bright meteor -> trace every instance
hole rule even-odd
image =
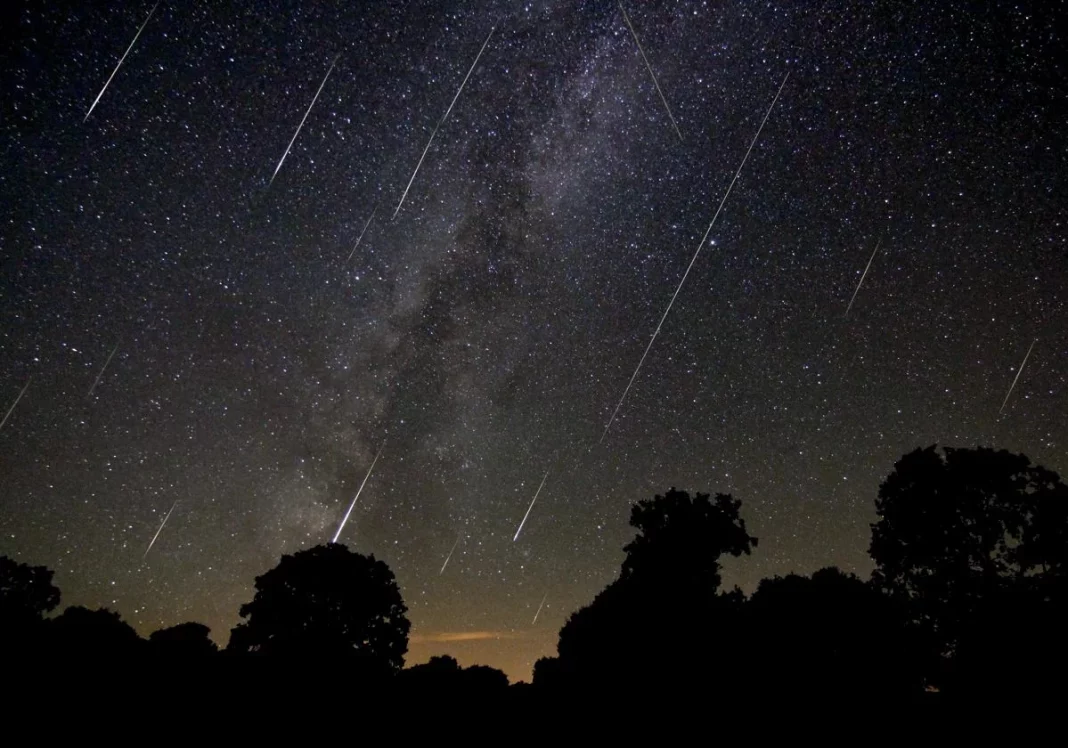
[[[757,141],[789,77],[789,71],[782,82],[750,144],[748,149],[722,199],[712,221],[707,229],[666,308],[643,354],[609,420],[599,442],[603,442],[639,372],[668,315],[720,214],[729,195]]]
[[[435,127],[403,193],[392,217],[395,219],[405,200],[408,193],[434,139],[438,130],[446,121],[469,78],[479,61],[495,30],[495,25],[490,31],[485,41],[457,91],[447,110]]]
[[[143,30],[153,15],[159,3],[158,2],[153,7],[143,23],[136,33],[128,48],[121,58],[91,106],[82,122],[87,121],[109,85],[135,44]]]
[[[32,380],[32,377],[27,379],[26,383],[13,403],[7,411],[4,417],[0,422],[0,429],[2,429],[27,390]]]
[[[549,473],[549,471],[547,470],[521,522],[513,539],[514,543],[520,534],[527,519],[545,483]]]
[[[851,299],[847,307],[845,314],[847,316],[864,281],[874,259],[879,249],[881,238],[877,242],[875,248],[863,273]]]
[[[999,411],[999,415],[1001,414],[1005,407],[1011,394],[1014,389],[1034,346],[1037,342],[1036,338],[1029,348],[1019,368]]]
[[[322,91],[336,64],[337,58],[336,56],[308,108],[287,148],[276,167],[269,184],[272,183],[287,157],[304,124]]]
[[[171,508],[166,515],[156,533],[153,537],[148,547],[143,555],[143,559],[145,559],[159,536],[174,510],[177,504],[177,500],[176,499]]]
[[[642,47],[636,32],[625,9],[620,1],[619,8],[644,62],[650,77],[663,104],[670,121],[681,142],[682,140],[682,135],[665,97],[660,87],[656,77]]]
[[[331,542],[336,543],[346,524],[356,503],[374,468],[385,446],[384,442],[373,461],[358,489],[340,524],[336,533]]]
[[[443,573],[456,548],[461,540],[462,536],[458,536],[452,547],[447,555],[439,573],[439,577]]]

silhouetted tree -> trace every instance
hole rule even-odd
[[[154,655],[168,657],[184,657],[195,658],[209,656],[217,653],[218,647],[210,637],[210,628],[203,624],[195,622],[188,622],[155,631],[149,637],[150,650]]]
[[[406,695],[415,699],[450,698],[478,698],[502,696],[507,692],[509,685],[508,677],[501,671],[491,667],[478,665],[462,668],[453,657],[446,655],[432,657],[428,662],[403,670],[400,675],[400,681]]]
[[[911,645],[903,625],[904,618],[895,604],[871,585],[835,568],[825,568],[808,577],[790,575],[762,580],[745,607],[745,643],[752,657],[750,688],[766,698],[796,701],[806,700],[869,701],[903,700],[921,696],[921,683],[911,658]]]
[[[603,688],[627,689],[639,682],[679,687],[684,673],[697,671],[715,655],[720,670],[734,670],[738,665],[726,642],[735,636],[742,596],[739,591],[719,595],[721,555],[747,555],[758,540],[749,535],[739,514],[740,502],[727,495],[695,495],[673,489],[663,495],[633,505],[630,522],[639,532],[626,547],[621,576],[595,597],[592,603],[573,614],[559,632],[558,661],[540,660],[535,667],[535,684],[573,686],[594,684]]]
[[[696,494],[692,499],[687,492],[672,489],[662,496],[658,495],[652,500],[642,499],[632,507],[630,523],[639,532],[623,550],[627,554],[622,564],[621,579],[650,582],[658,586],[666,584],[694,586],[708,592],[715,592],[720,587],[720,559],[725,553],[736,557],[748,553],[757,545],[757,539],[747,534],[745,523],[739,514],[741,502],[728,495],[719,494],[713,499],[707,494]]]
[[[60,590],[52,583],[53,571],[43,566],[31,566],[17,562],[5,556],[0,556],[0,625],[5,626],[23,625],[42,620],[44,615],[56,608],[60,601]]]
[[[144,642],[130,625],[122,620],[119,614],[104,608],[93,610],[80,606],[73,606],[51,621],[50,625],[53,653],[64,658],[120,659],[133,657],[143,653]]]
[[[876,564],[873,582],[907,607],[910,620],[922,635],[931,656],[930,678],[942,680],[936,669],[969,651],[998,651],[1018,668],[1026,658],[1027,623],[1018,613],[1027,610],[1027,620],[1060,615],[1066,601],[1068,562],[1068,489],[1056,473],[1031,463],[1027,456],[989,449],[945,449],[943,458],[934,446],[904,455],[881,486],[876,506],[879,521],[872,526],[871,554]],[[1012,625],[1005,616],[1017,618]]]
[[[398,669],[403,666],[410,625],[406,615],[407,610],[392,572],[384,562],[348,550],[344,545],[330,544],[283,556],[278,565],[255,580],[256,593],[252,601],[240,607],[240,616],[248,620],[233,629],[228,651],[324,658],[357,657],[366,668]]]
[[[53,572],[45,567],[21,564],[5,556],[0,556],[0,657],[9,660],[13,658],[26,658],[36,656],[41,646],[45,631],[44,615],[56,608],[60,600],[60,590],[52,584]]]

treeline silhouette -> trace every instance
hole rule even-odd
[[[519,711],[549,705],[574,710],[595,700],[699,698],[718,707],[749,704],[893,710],[900,715],[1029,704],[1064,694],[1068,644],[1068,489],[1057,474],[1005,450],[932,448],[905,454],[879,488],[870,547],[874,571],[869,581],[830,567],[814,573],[764,579],[750,596],[722,586],[721,560],[750,554],[758,545],[741,515],[740,500],[676,490],[633,505],[629,523],[636,529],[617,579],[568,619],[559,633],[557,655],[537,661],[532,684],[510,685],[502,671],[482,666],[462,668],[449,656],[404,669],[410,624],[400,590],[387,564],[334,543],[283,556],[279,564],[255,580],[255,595],[239,610],[241,620],[220,652],[203,624],[190,622],[160,630],[143,639],[115,612],[72,607],[53,617],[61,599],[51,571],[0,557],[0,658],[29,672],[140,674],[157,689],[180,688],[192,678],[226,691],[229,703],[242,697],[293,704],[332,693],[336,703],[369,692],[410,704],[460,700]]]

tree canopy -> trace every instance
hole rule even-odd
[[[228,651],[325,658],[356,657],[393,669],[403,667],[410,625],[406,615],[407,611],[393,573],[384,562],[351,551],[342,544],[328,544],[284,556],[278,565],[255,580],[254,599],[240,608],[240,617],[248,619],[233,629]]]
[[[557,662],[541,660],[536,667],[536,680],[584,682],[595,681],[604,687],[620,687],[643,679],[675,677],[680,669],[692,667],[714,649],[723,648],[719,663],[725,668],[742,598],[739,592],[721,596],[720,558],[725,554],[736,556],[749,553],[758,540],[749,535],[739,512],[741,503],[728,495],[691,494],[673,488],[664,495],[638,502],[632,507],[630,523],[637,531],[634,540],[627,544],[620,577],[598,594],[591,604],[574,613],[560,631]]]
[[[71,606],[51,622],[53,653],[69,657],[113,658],[134,656],[142,652],[144,642],[132,627],[122,619],[119,613],[103,608],[93,610],[82,606]]]
[[[17,562],[5,556],[0,556],[0,626],[13,626],[41,620],[43,616],[56,608],[60,601],[60,590],[52,583],[53,571],[43,566],[32,566]]]
[[[1068,489],[1055,472],[1032,464],[1028,457],[1003,450],[945,448],[941,454],[933,446],[906,454],[881,486],[875,508],[879,519],[872,527],[871,555],[875,563],[873,584],[902,604],[926,654],[925,679],[967,699],[989,696],[988,680],[1010,662],[1015,676],[1011,692],[1019,694],[1052,677],[1068,663],[1068,653],[1062,632],[1068,625]]]
[[[218,651],[218,647],[210,637],[210,628],[203,624],[195,622],[187,622],[155,631],[149,637],[150,648],[154,654],[170,657],[200,657],[214,654]]]
[[[939,654],[951,654],[963,630],[974,623],[983,601],[1009,594],[1029,593],[1042,598],[1063,594],[1068,550],[1068,489],[1055,472],[1031,464],[1028,457],[1003,450],[946,448],[941,455],[934,446],[905,455],[880,487],[875,509],[880,520],[872,526],[870,552],[876,566],[872,579],[879,588],[907,604],[912,619]]]
[[[741,502],[728,495],[718,494],[713,500],[709,494],[696,493],[692,498],[688,492],[672,488],[665,495],[639,501],[632,506],[630,523],[637,531],[635,538],[622,549],[626,554],[621,571],[621,580],[655,579],[659,585],[672,581],[681,584],[697,585],[712,593],[721,585],[720,558],[725,554],[737,557],[751,552],[759,540],[747,533],[745,522],[739,514]]]

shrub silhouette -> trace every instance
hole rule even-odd
[[[330,544],[283,556],[278,565],[255,580],[256,593],[252,601],[241,606],[240,615],[247,620],[233,629],[228,651],[333,660],[342,657],[359,660],[361,665],[370,669],[397,670],[403,666],[410,626],[406,608],[392,572],[384,562],[348,550],[344,545]]]
[[[69,607],[59,616],[50,622],[52,650],[55,655],[65,658],[82,659],[125,659],[143,654],[145,642],[128,623],[124,622],[119,614],[104,608],[93,610],[80,606]]]
[[[406,695],[416,698],[431,699],[437,697],[462,698],[472,698],[501,697],[506,693],[509,686],[508,677],[501,671],[491,667],[476,665],[463,669],[451,655],[434,656],[426,663],[414,666],[402,671],[400,681]]]
[[[920,681],[911,658],[910,643],[903,628],[904,618],[891,600],[868,583],[834,568],[825,568],[807,577],[792,574],[763,580],[745,605],[745,645],[752,659],[751,689],[771,699],[858,701],[901,701],[920,696]]]
[[[185,658],[196,658],[214,655],[218,652],[218,647],[210,637],[210,628],[206,625],[194,622],[186,622],[173,626],[155,631],[149,637],[150,650],[153,655],[166,657]]]

